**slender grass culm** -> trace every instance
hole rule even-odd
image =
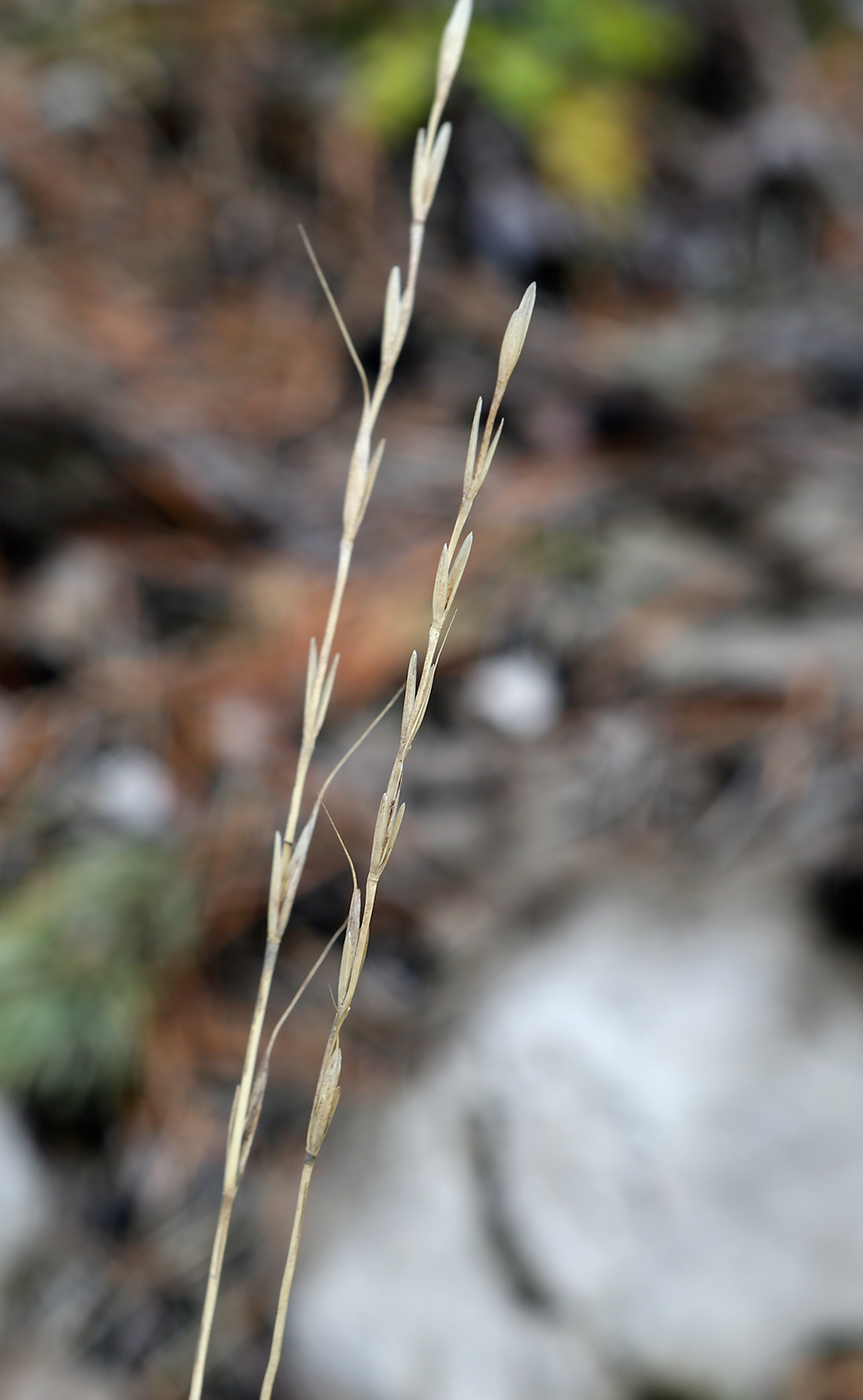
[[[273,1039],[325,955],[326,949],[271,1035],[262,1055],[261,1044],[277,955],[290,916],[323,799],[322,789],[302,827],[300,816],[314,750],[329,708],[338,662],[333,647],[356,537],[363,520],[383,453],[383,441],[372,447],[373,432],[410,324],[426,224],[449,146],[450,126],[440,121],[461,57],[471,15],[471,0],[457,0],[441,40],[435,91],[427,127],[417,134],[412,174],[409,254],[404,289],[398,267],[391,270],[386,289],[379,372],[373,391],[308,241],[307,248],[361,381],[364,404],[348,470],[336,575],[322,641],[310,645],[300,749],[284,835],[275,835],[265,953],[240,1082],[235,1092],[229,1125],[223,1187],[188,1400],[200,1400],[233,1207],[253,1143],[265,1091]],[[469,441],[461,501],[450,537],[443,547],[432,592],[432,618],[423,664],[412,655],[405,684],[400,737],[390,776],[378,810],[367,877],[362,893],[356,879],[345,930],[335,1011],[313,1101],[288,1253],[281,1285],[269,1359],[259,1400],[270,1400],[279,1365],[289,1299],[314,1164],[338,1102],[341,1061],[340,1037],[365,959],[378,884],[392,852],[404,814],[400,798],[405,760],[426,713],[439,656],[453,616],[455,599],[470,552],[472,535],[462,539],[470,511],[494,457],[502,426],[498,416],[503,394],[523,347],[536,291],[531,285],[511,319],[504,336],[490,409],[482,424],[482,400],[477,403]]]

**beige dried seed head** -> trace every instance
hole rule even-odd
[[[339,1079],[341,1071],[342,1055],[337,1040],[322,1069],[316,1092],[308,1130],[306,1146],[308,1155],[313,1158],[317,1156],[333,1117],[340,1095]]]
[[[406,808],[406,804],[402,803],[396,812],[390,826],[382,856],[382,865],[385,866],[389,860],[400,830],[403,820]]]
[[[381,439],[370,461],[366,475],[364,492],[358,513],[357,530],[365,515],[376,479],[386,444],[386,439]]]
[[[521,354],[534,307],[536,295],[536,284],[532,283],[527,289],[517,310],[512,314],[502,341],[498,371],[498,385],[505,387],[509,380]]]
[[[466,498],[472,481],[475,467],[483,400],[479,396],[476,406],[472,423],[466,460],[463,487],[463,494]]]
[[[381,358],[383,363],[390,363],[395,354],[402,311],[401,273],[399,266],[394,266],[389,275],[385,297],[382,336]]]
[[[305,864],[318,816],[317,804],[310,814],[295,843],[288,859],[282,858],[282,889],[278,927],[279,939],[283,933]]]
[[[446,602],[446,608],[450,607],[454,599],[466,567],[473,543],[473,535],[471,532],[464,541],[455,559],[449,574]]]
[[[355,888],[353,892],[346,925],[340,968],[338,990],[338,1002],[340,1006],[344,1003],[346,993],[351,982],[359,938],[361,906],[360,888]]]
[[[373,872],[379,868],[382,853],[386,839],[387,827],[388,800],[386,791],[382,796],[379,806],[374,829],[370,862],[370,868]]]
[[[436,670],[436,662],[426,660],[420,680],[411,723],[405,743],[405,751],[412,744],[420,728],[427,709]]]
[[[387,830],[389,831],[393,816],[400,799],[404,773],[404,755],[399,748],[390,776],[385,793],[387,801]]]
[[[316,738],[324,723],[332,694],[337,670],[341,654],[336,654],[332,661],[322,689],[320,701],[314,718],[314,734]]]
[[[345,538],[353,540],[358,532],[362,519],[364,504],[368,494],[367,490],[370,465],[369,456],[370,442],[358,436],[353,456],[349,468],[343,508],[343,525]]]
[[[432,608],[433,625],[440,625],[443,619],[446,607],[449,570],[449,551],[448,544],[444,543],[438,565],[433,589]]]
[[[451,123],[445,123],[440,129],[435,138],[433,146],[429,154],[422,185],[421,209],[423,218],[426,217],[434,199],[448,150],[451,136]]]
[[[401,737],[402,743],[409,728],[414,708],[416,697],[418,658],[416,650],[414,650],[409,663],[405,687],[401,729]]]
[[[460,63],[472,15],[472,0],[457,0],[443,33],[439,54],[436,89],[436,100],[445,99],[454,79]]]
[[[504,425],[505,420],[501,419],[498,424],[493,438],[477,466],[471,486],[471,498],[475,497],[483,484],[494,459]]]

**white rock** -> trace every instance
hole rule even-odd
[[[559,717],[562,707],[561,687],[551,664],[543,657],[524,651],[497,656],[478,662],[466,678],[464,694],[467,705],[474,714],[510,737],[526,741],[537,739],[550,731]]]
[[[178,795],[167,768],[157,755],[135,747],[123,747],[105,752],[98,758],[88,779],[82,786],[80,798],[91,812],[123,830],[144,835],[157,833],[167,826],[175,814],[178,802]]]
[[[755,874],[693,889],[637,882],[597,897],[494,978],[446,1052],[385,1111],[316,1190],[309,1254],[298,1285],[291,1327],[293,1358],[312,1394],[386,1400],[594,1400],[638,1381],[737,1397],[766,1394],[805,1350],[827,1336],[860,1334],[863,1305],[863,993],[816,950],[791,888]]]
[[[11,1278],[27,1255],[37,1244],[50,1219],[50,1200],[48,1186],[34,1148],[16,1116],[5,1100],[0,1097],[0,1300]]]

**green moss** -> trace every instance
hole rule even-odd
[[[68,854],[34,875],[0,906],[0,1083],[13,1091],[40,1096],[62,1095],[76,1101],[94,1093],[122,1091],[135,1077],[144,1023],[171,967],[193,946],[197,929],[195,894],[175,855],[150,842],[106,840]]]

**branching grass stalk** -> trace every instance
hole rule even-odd
[[[256,1087],[261,1043],[277,956],[303,870],[319,810],[317,802],[301,829],[300,820],[310,765],[331,698],[338,662],[333,648],[357,534],[364,518],[384,450],[383,441],[372,447],[376,426],[412,317],[426,225],[448,149],[451,128],[440,120],[460,61],[471,14],[472,0],[457,0],[441,41],[435,91],[427,127],[418,132],[411,180],[411,221],[407,271],[403,288],[399,267],[390,272],[385,296],[379,373],[372,389],[314,253],[312,259],[362,382],[363,407],[348,470],[343,511],[343,525],[333,592],[320,647],[312,639],[308,665],[300,749],[283,838],[276,833],[271,876],[266,947],[240,1082],[235,1092],[230,1119],[222,1193],[188,1400],[200,1400],[233,1206],[251,1148],[260,1109]]]
[[[477,402],[468,447],[460,507],[448,542],[443,545],[432,592],[432,617],[423,665],[419,669],[417,653],[412,654],[406,679],[399,741],[390,776],[378,808],[364,897],[357,884],[353,864],[354,886],[343,944],[335,1014],[321,1066],[307,1134],[306,1149],[291,1234],[290,1245],[281,1284],[269,1360],[259,1400],[270,1400],[280,1361],[286,1319],[313,1168],[339,1099],[341,1064],[340,1034],[348,1016],[366,954],[378,885],[392,853],[406,809],[400,800],[406,759],[426,713],[441,652],[454,615],[456,597],[470,553],[472,534],[461,540],[471,510],[493,460],[503,425],[496,420],[505,389],[523,347],[535,300],[535,287],[532,283],[511,318],[502,342],[496,384],[481,440],[482,399]]]

